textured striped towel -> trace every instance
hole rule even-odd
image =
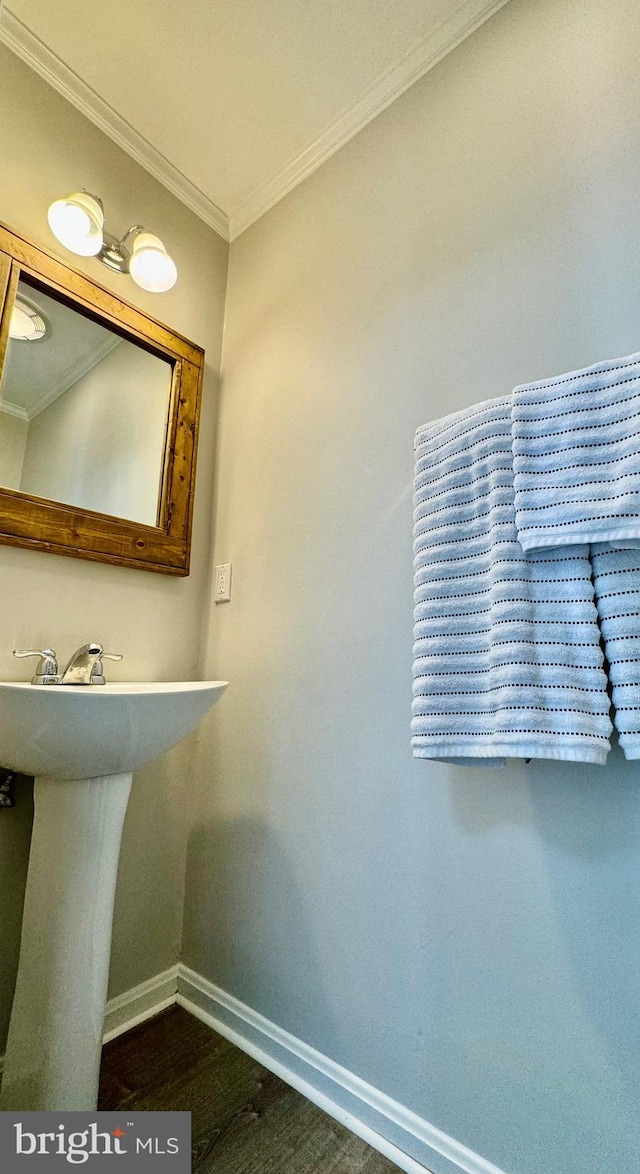
[[[569,543],[606,542],[613,546],[640,547],[640,353],[608,361],[569,374],[516,387],[513,394],[513,441],[516,520],[519,540],[524,550],[548,549]]]
[[[615,724],[626,759],[640,759],[640,549],[619,550],[600,544],[592,546],[591,557],[597,604],[612,691]]]
[[[472,765],[495,764],[507,757],[529,757],[603,763],[608,755],[611,726],[587,546],[525,556],[516,539],[511,438],[511,396],[482,403],[420,429],[416,437],[415,524],[415,627],[412,744],[415,757],[442,759]]]

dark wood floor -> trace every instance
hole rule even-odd
[[[240,1050],[179,1007],[173,1007],[108,1044],[103,1051],[99,1108],[103,1110],[187,1110],[192,1112],[193,1171],[202,1174],[398,1174],[398,1168]]]

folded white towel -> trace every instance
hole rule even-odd
[[[524,550],[549,549],[561,545],[590,542],[606,542],[613,546],[640,547],[640,353],[626,357],[604,362],[559,377],[516,387],[513,392],[512,425],[516,521],[519,540]]]
[[[525,557],[516,537],[511,438],[511,396],[479,404],[421,428],[416,435],[415,526],[415,627],[412,744],[415,757],[447,760],[474,766],[496,764],[508,757],[562,759],[604,764],[608,751],[611,726],[587,546]]]
[[[619,741],[627,759],[640,759],[640,551],[636,549],[621,550],[598,544],[593,546],[591,555],[596,598],[606,658],[608,662],[614,712],[614,724],[619,734]]]

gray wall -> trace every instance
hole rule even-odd
[[[153,525],[157,522],[172,374],[171,364],[123,339],[92,368],[30,420],[19,489],[27,493]]]
[[[639,859],[640,767],[613,753],[607,767],[511,764],[503,773],[413,761],[409,751],[412,603],[411,513],[413,432],[426,421],[531,380],[640,349],[640,10],[633,0],[514,0],[232,246],[223,364],[214,560],[234,563],[234,599],[212,611],[205,669],[233,682],[204,728],[189,854],[184,959],[189,965],[512,1174],[621,1174],[638,1166]]]
[[[126,679],[187,679],[197,674],[202,606],[209,567],[209,539],[218,372],[228,248],[226,244],[26,66],[0,44],[0,219],[61,255],[105,285],[205,347],[207,358],[191,576],[184,580],[0,546],[0,677],[24,679],[24,663],[11,658],[12,648],[54,646],[62,657],[91,637],[126,655],[122,666],[112,666],[112,677]],[[191,778],[191,747],[188,743],[137,775],[125,828],[115,920],[111,991],[114,995],[160,972],[177,960],[182,912],[187,805]],[[177,261],[180,278],[174,289],[161,297],[149,294],[90,259],[72,258],[57,243],[47,228],[46,209],[52,200],[84,186],[104,198],[109,229],[119,234],[138,220],[156,229]],[[29,796],[22,786],[17,808],[0,814],[0,1054],[13,990],[30,826]]]

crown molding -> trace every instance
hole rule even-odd
[[[64,393],[69,390],[96,366],[113,350],[124,340],[110,334],[90,354],[76,361],[53,385],[48,388],[26,409],[27,419],[31,421],[42,412]]]
[[[468,0],[416,44],[401,60],[370,87],[356,104],[327,127],[323,133],[270,180],[258,188],[230,218],[230,237],[232,241],[316,170],[397,98],[506,4],[510,0]]]
[[[468,0],[412,48],[401,60],[374,83],[353,106],[325,129],[318,138],[251,194],[230,218],[147,140],[141,135],[21,22],[0,0],[0,39],[14,52],[224,239],[231,242],[316,170],[397,98],[510,1],[508,0]]]
[[[0,4],[0,40],[97,126],[194,213],[226,240],[229,241],[229,223],[227,215],[146,139],[141,135],[38,38],[4,5]]]
[[[25,409],[11,401],[4,399],[0,399],[0,412],[13,417],[27,422],[29,421],[29,417]]]
[[[0,411],[19,419],[30,422],[97,365],[123,340],[109,332],[106,338],[99,343],[90,354],[78,360],[67,369],[54,384],[44,390],[39,397],[26,408],[6,399],[0,399]],[[46,342],[46,338],[40,341]]]

